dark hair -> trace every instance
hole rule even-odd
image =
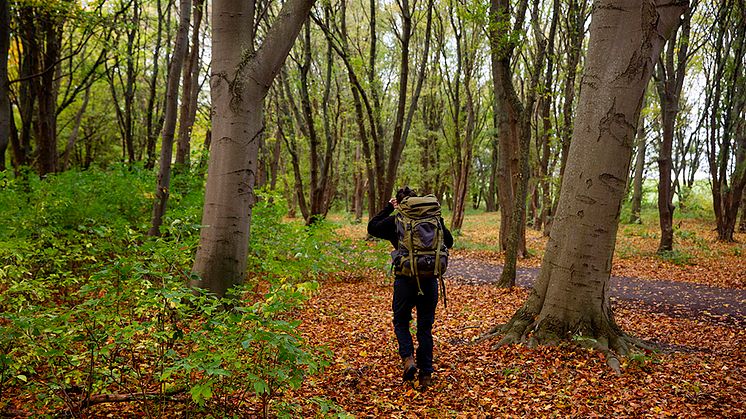
[[[400,203],[404,198],[417,196],[417,195],[416,191],[412,189],[408,186],[405,186],[396,191],[396,200]]]

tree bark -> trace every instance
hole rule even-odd
[[[611,351],[626,355],[633,340],[624,334],[614,321],[609,299],[608,287],[621,203],[624,195],[634,137],[646,84],[649,80],[662,45],[684,9],[685,4],[659,1],[639,0],[615,1],[605,0],[595,2],[588,51],[588,60],[584,75],[576,121],[557,212],[538,279],[527,300],[505,327],[493,329],[492,334],[506,333],[498,345],[523,341],[552,344],[581,336],[581,341],[608,353],[610,366],[618,370],[619,364]]]
[[[275,77],[278,73],[313,5],[313,0],[290,0],[285,3],[258,49],[253,52],[254,38],[245,28],[254,15],[253,3],[242,0],[216,0],[213,4],[213,22],[211,91],[213,111],[213,134],[215,138],[210,155],[200,242],[192,271],[200,278],[191,281],[191,286],[203,288],[221,297],[229,288],[242,282],[246,269],[252,206],[255,202],[254,191],[257,151],[257,139],[263,130],[263,101]]]
[[[180,0],[180,22],[174,48],[173,58],[169,70],[166,97],[166,105],[162,138],[159,170],[155,194],[155,199],[152,212],[151,227],[148,232],[149,236],[160,236],[160,227],[165,213],[170,191],[171,166],[173,150],[173,143],[177,117],[179,80],[186,53],[191,6],[191,0]]]

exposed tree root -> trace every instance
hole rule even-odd
[[[542,345],[557,345],[563,342],[569,342],[582,347],[597,350],[603,354],[607,364],[617,375],[621,375],[621,364],[619,358],[623,356],[627,356],[639,350],[654,351],[658,350],[653,343],[647,342],[629,335],[622,331],[611,318],[604,316],[601,322],[586,321],[570,326],[564,321],[550,317],[543,317],[540,321],[538,315],[534,315],[522,307],[507,324],[494,326],[477,339],[474,343],[478,343],[501,337],[499,341],[491,347],[495,349],[512,344],[525,344],[530,347]]]

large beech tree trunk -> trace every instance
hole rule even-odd
[[[646,84],[649,80],[662,45],[687,4],[667,1],[637,0],[616,1],[600,0],[594,5],[587,65],[584,75],[576,121],[556,216],[551,232],[539,277],[528,299],[505,326],[493,328],[485,337],[506,333],[498,345],[523,341],[531,343],[554,343],[580,335],[592,338],[584,341],[611,355],[608,364],[618,370],[618,363],[608,349],[625,355],[634,340],[624,334],[614,321],[609,299],[608,284],[621,204],[624,194],[636,128]]]
[[[212,127],[214,140],[210,154],[200,241],[192,271],[200,278],[191,281],[191,286],[203,288],[221,297],[229,288],[242,282],[246,269],[252,206],[255,200],[254,188],[258,149],[258,139],[264,129],[264,98],[287,56],[313,4],[314,0],[290,0],[285,3],[258,49],[253,52],[254,38],[250,30],[254,12],[254,2],[243,0],[214,0],[212,7],[213,36],[212,41],[211,92],[213,111]]]

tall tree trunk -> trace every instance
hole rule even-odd
[[[549,230],[547,225],[552,215],[551,189],[552,185],[549,173],[550,147],[550,140],[553,130],[550,116],[554,84],[554,64],[555,56],[554,47],[558,21],[561,12],[559,0],[554,0],[552,18],[546,52],[547,62],[546,70],[543,83],[544,85],[544,92],[540,98],[539,107],[541,109],[542,131],[539,163],[539,179],[541,190],[541,210],[534,225],[535,230],[540,230],[543,226],[547,235]]]
[[[193,0],[192,34],[191,39],[191,44],[183,70],[182,96],[181,107],[179,114],[179,127],[177,141],[177,149],[175,163],[180,168],[188,169],[190,164],[190,147],[191,135],[196,113],[197,101],[199,90],[199,71],[200,67],[199,63],[200,53],[200,28],[202,20],[204,4],[204,0]]]
[[[637,128],[636,143],[637,153],[635,163],[633,187],[633,192],[631,201],[631,213],[629,221],[631,223],[641,224],[642,223],[640,215],[641,211],[643,179],[645,161],[646,147],[646,137],[644,116],[643,118],[642,115]],[[644,100],[642,106],[644,109]]]
[[[424,36],[424,49],[408,110],[407,109],[410,55],[409,51],[411,38],[413,34],[412,19],[413,12],[410,8],[409,0],[403,0],[398,3],[400,7],[402,23],[400,39],[402,45],[399,78],[398,98],[394,124],[393,136],[388,158],[388,163],[384,179],[384,186],[379,191],[378,205],[380,210],[387,203],[394,189],[398,169],[402,154],[406,144],[415,109],[416,109],[422,86],[429,57],[429,50],[431,35],[433,6],[434,0],[428,0],[428,5],[426,11],[426,28]]]
[[[216,140],[212,146],[202,222],[203,227],[193,270],[201,279],[192,281],[191,286],[203,288],[219,296],[224,295],[227,289],[243,281],[246,269],[252,206],[254,202],[254,186],[257,152],[257,139],[263,130],[263,102],[268,90],[279,71],[312,7],[314,0],[287,0],[265,37],[261,46],[254,52],[252,34],[244,29],[254,14],[253,3],[242,0],[215,0],[213,4],[213,20],[211,93],[213,110],[213,129]]]
[[[527,300],[504,328],[494,327],[493,334],[506,333],[498,345],[529,340],[530,344],[569,341],[578,336],[590,338],[581,341],[607,353],[609,365],[618,370],[619,364],[611,351],[626,354],[632,341],[615,323],[610,305],[608,287],[621,203],[623,199],[635,132],[646,84],[649,80],[662,45],[681,14],[685,4],[644,0],[610,1],[604,0],[595,2],[588,51],[588,59],[579,100],[579,106],[556,218],[554,222],[538,279]]]
[[[658,253],[669,251],[673,250],[673,215],[675,208],[673,204],[672,157],[672,152],[676,119],[679,112],[679,99],[682,90],[688,56],[689,35],[690,29],[691,11],[688,10],[679,24],[675,28],[671,38],[668,42],[668,48],[663,52],[657,67],[658,72],[657,89],[660,101],[663,132],[658,160],[659,172],[658,197],[658,206],[661,232]],[[677,37],[679,28],[681,28],[681,37]],[[676,53],[677,59],[673,60]]]
[[[489,184],[487,194],[485,199],[486,203],[486,212],[493,212],[498,210],[497,199],[497,192],[498,168],[499,162],[498,147],[499,141],[497,136],[495,136],[491,139],[490,146],[490,159]],[[497,128],[496,115],[493,118],[495,128]]]
[[[152,58],[153,65],[149,81],[149,86],[147,103],[146,108],[146,154],[145,169],[153,169],[156,159],[155,153],[158,134],[162,125],[162,118],[155,114],[156,110],[156,103],[158,99],[157,90],[159,71],[160,54],[164,15],[162,9],[161,0],[157,0],[156,5],[157,15],[157,25],[155,46]]]
[[[490,15],[490,35],[492,75],[496,103],[495,107],[498,111],[499,156],[500,160],[498,175],[499,180],[498,195],[501,209],[500,242],[501,250],[508,250],[511,223],[513,219],[514,205],[520,177],[520,129],[523,107],[513,84],[511,62],[516,43],[513,35],[518,33],[522,28],[528,2],[524,0],[521,1],[515,16],[515,28],[511,33],[510,26],[510,2],[506,0],[491,0]],[[519,254],[523,257],[526,253],[525,244],[525,225],[521,225],[518,237]],[[498,32],[501,27],[504,33]]]
[[[540,75],[543,69],[546,51],[546,40],[539,40],[535,60],[536,65],[530,84],[525,109],[519,100],[510,80],[502,80],[503,85],[507,86],[508,99],[518,118],[519,125],[518,130],[519,139],[518,170],[515,174],[517,178],[512,206],[512,210],[505,254],[505,261],[501,276],[497,284],[500,287],[511,287],[515,286],[517,257],[526,255],[525,242],[525,223],[527,190],[530,173],[529,162],[531,133],[530,129],[532,112],[537,96],[537,92]],[[538,19],[538,0],[533,1],[533,22],[535,37],[540,38]]]
[[[170,191],[171,164],[172,160],[174,135],[177,117],[179,81],[186,53],[191,6],[191,0],[180,0],[180,22],[174,48],[173,56],[169,70],[166,97],[166,106],[162,136],[160,160],[160,167],[158,175],[150,229],[147,234],[150,236],[160,236],[160,227],[165,213]]]
[[[38,62],[40,66],[40,75],[35,80],[37,103],[36,136],[38,155],[37,162],[39,177],[57,171],[58,161],[56,124],[58,83],[55,77],[59,62],[63,19],[57,16],[55,12],[50,10],[43,10],[40,15],[38,24],[41,30],[43,49],[39,51],[34,51],[30,53],[40,53],[41,57]]]

